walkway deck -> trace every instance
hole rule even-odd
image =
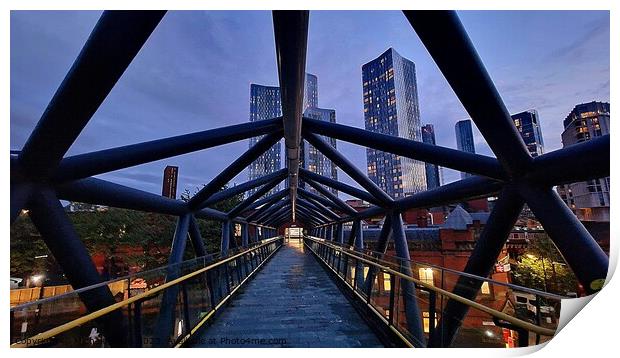
[[[379,347],[383,346],[375,335],[345,298],[332,280],[312,255],[304,250],[302,243],[292,241],[280,249],[262,269],[232,301],[214,321],[211,326],[205,328],[195,347]]]

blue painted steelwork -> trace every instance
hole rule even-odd
[[[235,245],[233,225],[242,224],[242,246],[276,235],[276,228],[291,221],[300,222],[311,234],[344,244],[343,224],[353,222],[349,245],[363,249],[363,219],[386,215],[377,251],[384,252],[391,237],[399,257],[408,257],[409,251],[403,232],[401,213],[412,208],[432,207],[502,193],[464,271],[482,276],[487,275],[524,202],[531,208],[588,292],[598,292],[607,273],[608,259],[584,227],[551,189],[553,185],[609,176],[610,139],[608,135],[583,143],[532,158],[458,18],[453,11],[404,11],[405,15],[489,144],[497,159],[302,117],[308,18],[308,11],[274,11],[273,16],[283,113],[282,117],[236,125],[64,158],[66,152],[164,15],[161,11],[105,11],[68,74],[21,151],[11,151],[11,222],[24,209],[30,209],[33,222],[73,286],[77,288],[102,282],[62,208],[59,199],[105,205],[177,216],[180,221],[172,244],[170,261],[175,262],[183,255],[188,232],[196,255],[206,254],[197,219],[214,219],[222,222],[221,253],[225,254]],[[100,174],[261,135],[259,141],[219,174],[186,203],[91,177]],[[385,152],[476,174],[472,177],[396,200],[391,198],[320,136],[343,140]],[[220,191],[233,178],[283,137],[287,148],[287,169]],[[299,147],[302,137],[342,169],[366,190],[361,190],[299,167]],[[452,341],[467,310],[460,303],[448,301],[441,325],[442,339],[432,336],[429,346],[448,346]],[[416,287],[404,285],[408,325],[423,340],[419,314],[411,297]],[[103,287],[81,298],[90,312],[113,303],[110,291]],[[257,190],[228,214],[205,206],[250,190]],[[334,195],[330,188],[375,204],[359,213]],[[109,321],[102,320],[103,333],[111,345],[122,346],[124,339]],[[458,294],[467,298],[479,289],[476,283],[465,282]],[[289,187],[265,198],[259,199],[287,177]],[[318,194],[296,188],[299,177],[316,190]],[[249,225],[255,226],[254,235],[250,235]]]

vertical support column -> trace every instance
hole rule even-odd
[[[482,277],[489,276],[505,242],[509,235],[523,207],[523,201],[514,188],[507,186],[502,191],[465,267],[464,272]],[[438,327],[435,331],[435,336],[430,337],[430,347],[449,347],[452,343],[461,324],[470,307],[453,300],[448,300],[441,316]],[[474,301],[482,285],[482,281],[464,276],[460,276],[452,293],[470,300]]]
[[[391,224],[392,216],[388,213],[385,218],[378,240],[376,244],[375,251],[385,254],[387,248],[387,244],[391,235]],[[371,266],[369,270],[368,276],[366,280],[366,284],[368,295],[371,295],[372,285],[378,271],[375,266]]]
[[[175,285],[167,289],[163,293],[156,329],[157,333],[154,345],[158,347],[168,347],[169,342],[175,327],[174,323],[175,319],[176,306],[179,292],[179,286]],[[185,251],[190,223],[190,214],[185,214],[178,219],[176,228],[171,247],[166,278],[166,282],[177,279],[182,273],[182,269],[179,264],[183,261],[183,255]]]
[[[407,323],[410,332],[416,340],[417,344],[422,347],[426,346],[426,340],[424,334],[421,313],[418,307],[414,283],[401,277],[400,282],[401,292],[403,296],[405,308],[405,314],[407,319]],[[413,277],[412,269],[409,262],[410,258],[408,246],[403,225],[402,217],[400,213],[394,211],[389,215],[392,215],[391,225],[392,227],[392,234],[395,246],[396,256],[402,259],[400,271],[404,274]]]
[[[204,245],[204,243],[201,236],[199,227],[197,222],[194,216],[190,216],[189,229],[189,234],[194,251],[197,257],[205,256],[207,254]]]
[[[231,220],[226,220],[222,222],[221,244],[221,247],[220,251],[222,256],[226,256],[230,247],[231,231],[231,224],[232,224]]]
[[[247,223],[242,223],[242,233],[241,231],[242,245],[243,247],[247,247],[249,243],[249,224]]]
[[[340,244],[344,244],[344,236],[343,223],[338,223],[336,229],[336,241]]]
[[[79,238],[70,221],[54,192],[48,188],[44,188],[38,192],[32,194],[30,200],[31,206],[29,215],[45,243],[53,255],[55,260],[62,268],[70,284],[76,289],[100,283],[102,280],[95,267],[85,247]],[[100,325],[108,343],[114,347],[126,347],[125,329],[122,324],[123,320],[121,311],[117,310],[97,319],[97,323]],[[93,312],[111,305],[116,302],[107,285],[78,294],[88,311]]]

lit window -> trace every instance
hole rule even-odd
[[[481,289],[482,294],[486,294],[486,295],[490,294],[490,289],[489,284],[487,281],[483,282]]]
[[[419,278],[421,281],[430,285],[434,285],[433,274],[433,272],[431,268],[420,268],[419,271]]]
[[[386,273],[383,273],[383,278],[384,282],[383,283],[384,291],[390,291],[391,289],[391,282],[390,275]]]
[[[423,323],[424,333],[429,333],[430,331],[430,316],[429,312],[423,312]],[[435,316],[434,323],[434,327],[436,327],[438,322],[436,317]]]

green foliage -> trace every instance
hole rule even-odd
[[[564,295],[568,292],[576,292],[578,284],[575,275],[566,264],[558,251],[550,239],[546,236],[542,236],[531,240],[528,249],[521,257],[517,266],[512,273],[516,284],[549,292]]]
[[[104,211],[84,211],[67,213],[78,235],[82,240],[90,254],[101,253],[108,259],[113,259],[131,266],[139,266],[143,271],[166,264],[177,221],[176,217],[166,215],[114,208],[109,208]],[[41,272],[60,271],[40,235],[27,215],[21,215],[11,226],[11,244],[10,248],[11,262],[11,277],[24,277]],[[197,219],[198,223],[207,252],[211,253],[220,251],[221,222],[217,221]],[[242,194],[215,204],[211,207],[226,213],[241,202]],[[192,245],[188,243],[185,255],[187,259],[194,257]],[[190,191],[186,189],[180,198],[185,201],[189,200]],[[35,256],[49,255],[47,259],[35,259]]]

